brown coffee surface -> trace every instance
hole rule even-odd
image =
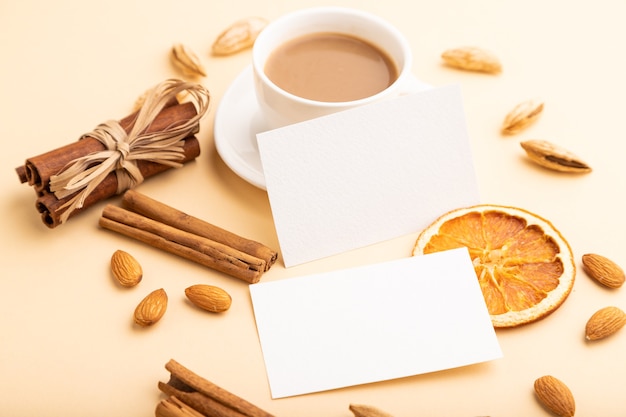
[[[266,62],[265,73],[272,82],[289,93],[308,99],[327,102],[340,102],[351,101],[368,97],[384,90],[398,78],[398,72],[395,65],[389,56],[371,43],[352,36],[336,33],[315,33],[293,39],[283,44],[272,53]]]

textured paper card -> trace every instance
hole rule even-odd
[[[257,138],[267,189],[284,263],[288,267],[420,231],[441,214],[449,210],[479,203],[479,195],[467,132],[460,90],[456,85],[427,90],[258,134]]]
[[[251,285],[250,289],[257,326],[273,398],[287,397],[432,372],[496,359],[502,355],[468,252],[463,248],[362,267]]]

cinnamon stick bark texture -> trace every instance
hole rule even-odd
[[[153,199],[133,190],[128,190],[123,194],[122,204],[130,210],[152,219],[168,225],[206,238],[223,244],[265,261],[265,272],[275,263],[278,255],[276,251],[260,243],[240,236],[176,209]]]
[[[50,177],[57,174],[72,161],[92,153],[105,150],[105,145],[94,138],[88,136],[79,140],[36,156],[27,159],[23,167],[16,168],[21,181],[27,182],[38,192],[48,189]],[[145,133],[152,133],[161,131],[168,127],[178,125],[193,118],[197,113],[193,103],[169,104],[161,111],[152,124]],[[136,112],[120,120],[120,126],[129,134],[134,125],[137,116]],[[24,179],[20,174],[19,169],[24,169],[25,175]]]
[[[255,258],[237,250],[218,243],[169,226],[127,210],[108,204],[104,209],[99,223],[101,227],[105,228],[146,243],[154,247],[176,255],[243,280],[249,283],[255,283],[259,281],[262,274],[265,270],[265,264],[263,260]]]
[[[26,160],[25,165],[15,169],[20,180],[32,186],[38,196],[35,205],[36,209],[41,215],[42,222],[51,229],[61,225],[60,217],[64,211],[64,206],[73,196],[59,199],[49,191],[50,177],[61,171],[67,164],[76,159],[105,149],[104,145],[96,139],[90,137],[86,137],[80,140]],[[168,105],[157,117],[145,133],[154,133],[169,127],[181,124],[197,115],[196,109],[193,103]],[[118,189],[117,175],[113,171],[92,192],[86,199],[82,207],[73,211],[69,217],[76,215],[97,202],[115,195]],[[200,155],[200,148],[198,140],[194,135],[184,139],[183,150],[183,159],[178,162],[186,163],[195,159]],[[171,168],[171,166],[149,161],[139,160],[136,165],[144,178],[148,178]],[[127,133],[133,128],[136,113],[121,120],[120,123]]]
[[[16,168],[19,180],[32,186],[38,198],[35,205],[46,225],[52,229],[96,202],[134,187],[147,178],[174,167],[179,167],[197,157],[200,152],[199,144],[194,135],[199,132],[200,120],[209,108],[209,93],[202,85],[171,79],[157,85],[149,91],[141,109],[118,122],[110,120],[100,124],[91,132],[82,136],[80,140],[26,160],[24,165]],[[179,105],[176,96],[185,90],[191,101]]]
[[[167,398],[160,401],[157,406],[155,412],[155,417],[206,417],[205,415],[200,413],[188,406],[184,403],[174,396],[172,396]]]
[[[68,202],[71,196],[59,200],[54,194],[44,190],[36,200],[35,203],[36,210],[41,214],[41,218],[44,224],[51,228],[55,228],[61,224],[60,217],[63,212],[63,205]],[[72,217],[88,208],[94,204],[117,194],[118,184],[116,173],[110,173],[94,190],[85,200],[82,208],[74,210],[69,216]],[[184,158],[179,162],[184,163],[192,161],[200,155],[200,144],[196,137],[192,136],[185,139],[183,144]],[[170,166],[148,161],[137,161],[137,165],[141,173],[146,179],[172,168]]]
[[[159,389],[164,393],[178,399],[190,408],[204,416],[215,417],[242,417],[244,415],[198,392],[187,392],[181,389],[177,389],[170,385],[159,382]]]
[[[174,360],[170,360],[165,367],[171,374],[168,383],[159,382],[158,387],[162,392],[175,398],[189,407],[207,417],[273,417],[272,415],[240,397],[224,389],[189,370]],[[166,417],[166,415],[157,413],[157,417]]]
[[[185,214],[175,209],[141,194],[134,190],[127,190],[122,200],[127,207],[138,212],[109,204],[104,207],[99,223],[101,227],[140,241],[152,246],[224,273],[249,283],[257,283],[277,258],[276,252],[259,243],[234,234],[201,220]],[[259,253],[267,258],[258,258]],[[150,218],[143,214],[148,213]]]

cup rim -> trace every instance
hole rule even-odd
[[[253,47],[252,53],[253,69],[257,76],[276,93],[280,94],[296,102],[310,105],[323,106],[327,108],[342,108],[348,106],[357,106],[378,100],[381,96],[385,96],[393,92],[398,89],[401,83],[405,80],[412,69],[412,54],[409,43],[405,36],[394,26],[384,19],[374,14],[358,9],[336,6],[322,6],[303,9],[283,15],[269,24],[258,36]],[[303,15],[316,14],[327,14],[329,13],[353,15],[373,22],[382,27],[396,39],[403,53],[404,63],[395,81],[385,89],[373,95],[356,100],[336,102],[328,102],[304,98],[285,91],[268,78],[258,57],[257,41],[258,42],[268,36],[266,31],[275,25],[278,26],[283,22]]]

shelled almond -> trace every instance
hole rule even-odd
[[[555,414],[560,417],[572,417],[575,413],[575,401],[572,393],[568,387],[560,380],[550,375],[546,375],[537,379],[534,384],[534,389],[538,399],[544,406],[546,408]]]
[[[125,287],[132,287],[137,285],[143,278],[143,270],[140,264],[133,256],[126,252],[121,250],[117,250],[113,254],[110,261],[111,271],[119,284]]]
[[[232,299],[230,295],[224,290],[216,286],[201,284],[193,285],[185,289],[185,293],[187,297],[192,303],[198,307],[213,313],[220,313],[229,309],[231,305]]]
[[[591,278],[603,285],[615,289],[620,287],[624,284],[626,277],[623,269],[613,261],[601,255],[595,254],[586,254],[582,256],[583,269]]]
[[[587,322],[585,330],[586,339],[592,341],[605,338],[614,334],[626,325],[626,313],[617,307],[610,306],[601,309],[594,313]]]
[[[161,319],[165,313],[167,308],[168,298],[164,289],[157,289],[146,296],[137,306],[134,312],[134,320],[137,325],[144,327],[153,325]]]

